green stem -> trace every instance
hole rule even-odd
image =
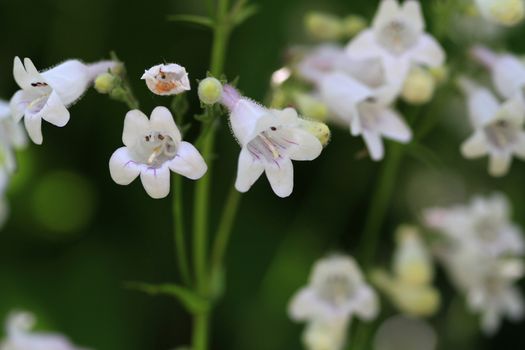
[[[209,314],[198,314],[194,315],[193,322],[192,348],[192,350],[196,350],[207,349],[208,347],[209,320]]]
[[[211,257],[212,271],[217,272],[222,269],[223,262],[226,251],[239,205],[241,197],[240,192],[236,190],[234,186],[232,186],[229,193],[222,215],[219,225],[214,243]]]
[[[174,234],[175,249],[177,256],[178,264],[183,282],[188,286],[191,284],[191,279],[189,269],[188,259],[186,251],[186,245],[184,229],[183,210],[183,195],[182,176],[176,174],[173,178],[173,192],[172,196],[173,200]]]

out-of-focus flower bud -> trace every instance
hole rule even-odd
[[[399,279],[407,283],[417,285],[427,284],[431,282],[433,277],[433,267],[431,259],[420,237],[416,228],[412,226],[404,225],[399,228],[397,232],[397,248],[394,255],[393,264],[393,270]]]
[[[102,94],[107,94],[111,92],[115,87],[115,77],[113,74],[109,73],[104,73],[100,75],[95,79],[95,81],[94,86],[97,91]]]
[[[349,15],[343,19],[343,31],[345,36],[349,37],[353,37],[367,27],[367,23],[366,19],[360,16],[356,15]]]
[[[337,17],[329,14],[317,12],[312,12],[307,14],[305,18],[305,25],[308,32],[314,39],[321,40],[336,40],[340,39],[343,33],[343,22]]]
[[[504,26],[513,26],[522,21],[525,16],[525,4],[523,0],[475,0],[482,15],[488,20]]]
[[[328,106],[319,99],[312,96],[308,94],[302,93],[295,93],[294,96],[294,100],[301,114],[310,119],[318,121],[326,121],[328,114]]]
[[[445,65],[428,69],[430,73],[434,79],[436,84],[442,84],[446,82],[449,78],[449,68]]]
[[[419,105],[429,102],[433,98],[435,87],[435,80],[430,72],[420,67],[413,67],[411,70],[404,84],[401,96],[402,96],[403,100],[410,104]]]
[[[212,77],[208,77],[200,82],[198,89],[198,94],[200,101],[204,103],[209,105],[217,103],[222,98],[223,88],[221,82],[217,79]]]
[[[330,140],[331,134],[329,127],[324,123],[316,121],[311,120],[301,119],[299,127],[308,132],[314,136],[320,141],[323,146],[326,146]]]

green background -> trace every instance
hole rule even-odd
[[[72,119],[64,129],[44,124],[44,145],[31,145],[19,155],[19,169],[10,188],[11,217],[0,234],[0,320],[13,309],[30,309],[39,316],[39,328],[64,332],[78,344],[101,350],[160,350],[190,343],[190,318],[175,301],[165,297],[151,297],[124,288],[124,281],[171,282],[178,280],[173,249],[170,199],[154,200],[146,195],[139,181],[125,187],[118,186],[109,177],[108,160],[114,150],[121,146],[121,133],[126,107],[91,90],[71,109]],[[214,313],[212,349],[299,349],[302,326],[289,321],[285,310],[291,295],[305,282],[312,263],[323,254],[340,251],[358,255],[360,235],[380,165],[355,156],[365,148],[361,140],[350,136],[346,130],[334,130],[332,141],[319,160],[295,165],[295,191],[289,199],[276,198],[265,179],[261,179],[243,199],[227,260],[227,292]],[[13,56],[31,57],[38,68],[49,67],[71,57],[90,62],[106,58],[113,49],[126,64],[132,85],[141,102],[141,109],[148,114],[156,105],[169,105],[170,99],[152,95],[139,79],[144,69],[164,61],[182,63],[189,72],[193,87],[207,72],[211,34],[204,28],[165,21],[168,14],[205,12],[198,1],[156,0],[145,1],[103,0],[0,0],[0,98],[7,99],[18,89],[11,76]],[[383,230],[378,264],[389,264],[395,227],[404,222],[418,223],[421,210],[426,206],[466,200],[474,194],[503,191],[512,199],[515,222],[525,225],[524,164],[516,161],[507,177],[493,180],[486,173],[486,160],[465,161],[459,153],[459,145],[470,133],[461,99],[451,86],[443,87],[430,108],[425,108],[418,119],[437,115],[439,122],[423,142],[437,155],[428,162],[413,157],[405,159]],[[271,73],[282,66],[285,49],[292,43],[307,43],[301,19],[308,10],[321,9],[340,14],[358,13],[370,18],[378,1],[322,0],[259,0],[260,11],[233,34],[227,55],[226,70],[228,78],[240,77],[239,86],[245,94],[261,102],[265,98]],[[431,320],[440,333],[440,349],[483,349],[524,348],[523,324],[504,323],[500,332],[492,339],[479,336],[475,317],[464,313],[462,303],[439,270],[437,282],[444,294],[443,310]],[[235,174],[238,148],[224,121],[219,132],[211,208],[213,228],[221,211],[223,201]],[[509,41],[512,50],[523,53],[523,27],[512,31]],[[186,201],[190,212],[193,183],[185,179]],[[461,57],[460,46],[450,44],[448,54]],[[195,89],[190,94],[193,112],[199,112]],[[193,140],[199,127],[195,122],[185,138]],[[424,1],[424,6],[436,1]]]

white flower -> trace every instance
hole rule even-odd
[[[345,319],[334,319],[336,320],[313,321],[308,323],[303,334],[302,340],[307,350],[341,350],[345,343],[349,320]]]
[[[139,110],[133,110],[128,112],[125,119],[122,140],[125,146],[118,149],[114,152],[109,162],[110,173],[113,180],[119,185],[127,185],[140,175],[141,181],[147,193],[153,198],[165,198],[170,192],[170,170],[193,180],[201,178],[208,169],[204,160],[196,148],[191,144],[182,140],[180,132],[175,123],[169,110],[164,107],[156,107],[153,111],[150,119]]]
[[[175,95],[191,89],[188,74],[185,68],[175,63],[169,64],[162,64],[154,66],[147,70],[146,70],[141,79],[145,80],[148,87],[155,94],[164,96],[171,95]]]
[[[412,0],[406,0],[402,6],[395,0],[383,0],[373,21],[372,28],[365,30],[349,43],[346,50],[347,54],[354,59],[367,59],[380,58],[382,62],[388,82],[401,88],[412,64],[417,64],[435,67],[443,64],[445,57],[445,53],[437,41],[423,30],[425,25],[419,2]]]
[[[425,222],[430,227],[436,229],[445,236],[461,246],[472,246],[491,256],[510,254],[525,254],[525,244],[521,229],[510,221],[511,209],[507,199],[501,194],[496,193],[489,197],[476,196],[468,205],[458,205],[447,208],[435,208],[427,209],[424,213]]]
[[[501,104],[489,90],[471,84],[466,79],[461,82],[467,94],[468,110],[474,133],[461,145],[461,152],[466,159],[477,158],[489,155],[489,173],[493,176],[503,176],[509,171],[513,155],[525,159],[525,134],[523,127],[525,120],[525,107],[522,97],[517,95]]]
[[[349,318],[354,314],[364,320],[371,320],[375,318],[378,312],[378,299],[374,291],[365,281],[354,259],[347,256],[332,256],[318,261],[315,265],[311,274],[309,284],[296,293],[289,306],[289,314],[292,319],[298,321],[325,321]]]
[[[513,26],[519,23],[525,17],[525,5],[523,0],[475,0],[476,3],[483,17],[489,21],[502,25],[509,26]]]
[[[27,137],[22,126],[15,122],[11,117],[11,110],[8,103],[0,100],[0,169],[5,168],[10,174],[16,169],[16,164],[14,150],[24,148],[27,143]]]
[[[65,126],[71,117],[67,108],[82,96],[97,75],[106,71],[113,66],[114,62],[103,62],[87,65],[77,60],[68,60],[40,74],[30,59],[25,57],[23,65],[19,58],[15,56],[13,71],[14,78],[21,89],[12,96],[11,103],[13,118],[18,122],[24,117],[25,126],[30,137],[34,143],[41,144],[43,140],[41,128],[42,119],[60,127]]]
[[[491,72],[492,80],[499,94],[504,98],[509,99],[513,97],[517,94],[523,94],[523,89],[525,86],[525,64],[518,58],[510,53],[498,54],[487,48],[482,46],[476,46],[471,51],[472,56],[486,67]]]
[[[7,201],[5,197],[5,192],[7,187],[8,181],[8,176],[5,170],[1,168],[0,169],[0,229],[2,228],[6,221],[9,213],[9,207]]]
[[[34,316],[32,314],[24,312],[17,312],[10,315],[7,321],[6,327],[7,339],[0,344],[0,350],[80,350],[82,349],[72,344],[67,338],[62,335],[53,333],[31,332],[35,322]]]
[[[321,96],[324,101],[339,120],[350,127],[353,136],[362,135],[373,160],[381,160],[384,155],[383,137],[406,143],[410,141],[412,136],[411,130],[398,113],[389,107],[396,95],[396,88],[392,86],[386,86],[380,89],[373,90],[347,75],[339,72],[335,72],[327,75],[323,78],[319,87]]]
[[[235,187],[239,192],[247,192],[264,171],[273,190],[280,197],[287,197],[293,192],[293,169],[292,160],[303,161],[317,159],[323,148],[321,142],[313,135],[303,128],[302,120],[294,109],[290,108],[282,110],[268,109],[247,98],[243,97],[231,86],[225,85],[221,102],[230,109],[230,122],[233,133],[242,148],[239,158],[237,176]]]

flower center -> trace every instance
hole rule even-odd
[[[418,36],[415,30],[401,20],[397,19],[385,24],[379,31],[377,35],[377,39],[379,43],[391,53],[395,55],[400,55],[416,43]]]
[[[174,158],[177,153],[177,146],[171,137],[160,132],[155,131],[144,135],[141,141],[140,146],[141,162],[151,167],[156,168],[160,167],[165,162]]]
[[[337,307],[344,305],[348,300],[352,298],[356,291],[356,285],[348,276],[340,274],[334,274],[326,277],[322,284],[318,288],[317,292],[320,297],[324,300],[333,305]]]
[[[474,228],[474,232],[476,232],[478,237],[484,242],[489,243],[489,244],[497,241],[499,237],[499,229],[498,224],[489,218],[485,218],[487,219],[482,219],[475,223]]]
[[[375,103],[375,99],[370,98],[365,101],[359,104],[357,107],[362,127],[367,130],[376,130],[378,125],[380,121],[380,107]]]
[[[160,92],[169,92],[178,87],[180,81],[183,77],[183,74],[179,73],[167,72],[163,72],[161,69],[155,77],[156,83],[155,88]]]
[[[277,127],[273,126],[262,132],[256,137],[248,143],[247,148],[255,159],[264,160],[268,162],[276,162],[285,155],[288,148],[295,143],[285,137],[283,130]]]
[[[507,149],[511,146],[517,142],[519,134],[518,135],[518,130],[505,120],[500,120],[488,125],[484,129],[485,135],[492,146],[501,150]]]

